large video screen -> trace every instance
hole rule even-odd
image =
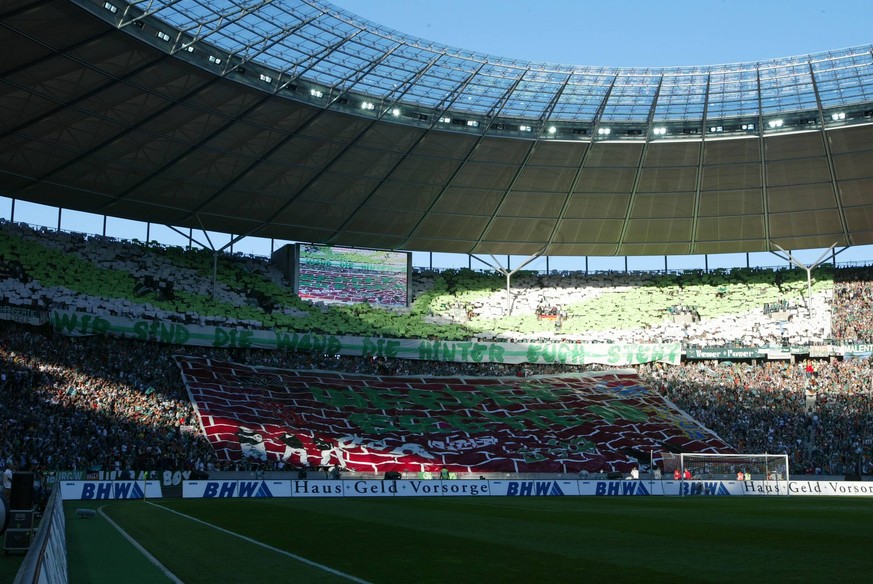
[[[333,303],[355,304],[364,302],[374,305],[398,307],[408,306],[411,259],[411,253],[307,244],[298,244],[296,290],[300,298]]]

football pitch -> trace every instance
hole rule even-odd
[[[746,582],[764,579],[776,582],[870,582],[870,543],[873,539],[873,500],[866,498],[793,497],[614,497],[491,497],[296,499],[256,499],[66,502],[69,582],[155,582],[216,583],[317,582],[508,583],[610,581],[627,582]],[[101,509],[95,518],[81,519],[74,511],[83,507]],[[169,575],[149,563],[147,555],[154,557]]]

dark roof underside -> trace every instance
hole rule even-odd
[[[598,142],[503,138],[393,123],[298,102],[207,72],[114,28],[66,1],[5,1],[0,12],[0,46],[4,46],[0,80],[0,194],[44,204],[143,221],[272,238],[356,246],[457,253],[579,255],[675,255],[769,250],[771,241],[788,250],[873,243],[873,125],[747,138],[647,142]]]

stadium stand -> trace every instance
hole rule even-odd
[[[8,50],[7,90],[0,97],[4,153],[0,191],[16,199],[154,223],[306,242],[464,254],[599,256],[678,255],[828,248],[871,242],[870,106],[869,46],[737,65],[648,69],[576,68],[504,59],[412,39],[315,0],[228,6],[162,0],[147,3],[14,1],[0,9]],[[350,269],[342,275],[303,270],[297,274],[316,293],[331,282],[347,289],[301,298],[279,268],[263,258],[61,231],[57,230],[0,220],[0,465],[32,471],[41,489],[49,472],[264,471],[307,472],[307,466],[367,466],[352,457],[386,448],[367,435],[293,435],[284,426],[325,426],[326,408],[304,408],[292,380],[352,411],[359,428],[375,428],[399,409],[383,400],[400,386],[467,429],[481,394],[487,393],[510,421],[499,427],[519,456],[496,463],[495,441],[437,431],[428,446],[486,460],[475,472],[529,470],[613,479],[644,466],[653,449],[785,453],[802,474],[872,474],[873,272],[869,267],[816,266],[814,283],[798,268],[605,273],[520,271],[512,276],[468,269],[414,271],[408,307],[398,282]],[[401,340],[456,341],[479,347],[543,343],[550,363],[430,361],[437,349],[411,360],[374,354],[342,355],[309,338],[342,335],[381,345]],[[221,329],[222,334],[306,335],[308,345],[278,350],[181,346],[174,324]],[[675,346],[673,364],[659,362],[652,348],[628,370],[559,363],[558,352],[593,344]],[[145,341],[111,336],[87,324],[106,316],[155,326]],[[597,432],[556,433],[573,407],[574,422],[598,422]],[[409,415],[399,425],[418,437],[428,434],[423,418]],[[368,288],[372,304],[343,305],[358,288]],[[372,465],[372,476],[402,477],[389,463]],[[427,457],[411,439],[395,454]],[[584,464],[566,465],[567,451],[589,455]],[[442,393],[454,399],[452,407],[434,400]],[[365,392],[381,407],[366,411]],[[37,491],[36,509],[46,506],[44,491]]]
[[[512,282],[512,314],[506,314],[506,291],[501,276],[464,269],[413,273],[413,299],[409,310],[386,310],[367,305],[343,306],[304,302],[293,293],[290,283],[266,259],[221,253],[216,261],[212,253],[40,229],[4,222],[0,226],[0,259],[10,268],[0,274],[0,301],[11,306],[51,308],[209,325],[417,338],[567,341],[574,342],[677,342],[700,346],[735,344],[759,346],[775,343],[805,344],[830,338],[833,274],[825,266],[818,271],[811,299],[805,299],[805,274],[797,270],[738,269],[674,274],[635,273],[559,274],[520,273]],[[669,311],[678,305],[693,305],[699,319],[675,323]],[[537,311],[544,306],[562,308],[561,330],[555,330],[555,322],[538,318]],[[770,318],[769,304],[790,303],[783,321]],[[213,280],[213,260],[218,267]]]
[[[413,309],[405,313],[371,308],[347,312],[294,299],[285,321],[263,309],[264,302],[279,305],[292,295],[280,275],[262,258],[222,256],[220,276],[212,286],[209,256],[201,252],[44,230],[4,222],[0,231],[0,289],[4,306],[46,310],[54,307],[230,326],[264,327],[276,322],[314,322],[333,311],[363,319],[377,313],[385,321],[398,318],[443,319],[470,335],[485,335],[470,324],[491,318],[509,330],[493,337],[556,339],[563,337],[526,328],[542,305],[566,306],[568,323],[581,313],[586,302],[611,300],[608,306],[637,325],[619,329],[603,304],[600,328],[584,335],[565,330],[564,339],[682,340],[687,347],[734,344],[749,347],[776,341],[790,343],[866,341],[870,337],[871,270],[857,267],[820,270],[814,289],[811,318],[807,317],[799,273],[790,271],[740,270],[682,274],[520,274],[512,287],[516,316],[499,317],[505,298],[501,277],[467,270],[415,273]],[[4,418],[3,458],[27,468],[217,468],[242,461],[218,460],[203,436],[171,358],[174,347],[97,338],[77,339],[52,334],[49,328],[3,323]],[[870,394],[857,389],[870,374],[865,360],[816,360],[810,373],[800,362],[739,363],[687,362],[679,366],[642,365],[641,377],[740,451],[776,451],[790,454],[795,463],[812,472],[841,473],[859,464],[869,472],[865,438]],[[585,369],[566,365],[509,365],[372,359],[288,352],[229,352],[189,347],[185,353],[292,369],[313,369],[389,375],[502,375],[560,373]],[[694,306],[701,322],[671,323],[667,318],[675,306]],[[330,326],[339,333],[388,330],[351,324],[339,317]],[[792,317],[775,328],[768,315],[774,302]],[[9,423],[28,428],[29,441],[17,439]],[[794,289],[795,301],[773,300]],[[160,281],[173,290],[159,299]],[[240,319],[244,307],[259,318]],[[230,285],[244,274],[241,286]]]

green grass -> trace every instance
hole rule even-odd
[[[869,582],[869,544],[873,522],[873,501],[866,498],[670,498],[666,497],[612,498],[579,497],[529,498],[496,498],[162,500],[155,505],[145,502],[102,502],[104,511],[187,584],[212,582],[345,582],[349,580],[190,519],[183,514],[363,580],[374,582],[574,582],[593,580],[664,582],[733,582],[765,579],[777,582]],[[111,554],[93,555],[110,544],[111,534],[99,534],[95,526],[93,535],[82,533],[70,550],[70,582],[97,582],[102,571],[115,569]],[[68,519],[68,532],[89,521],[106,523],[100,516],[92,520]],[[166,581],[156,570],[144,582]]]

